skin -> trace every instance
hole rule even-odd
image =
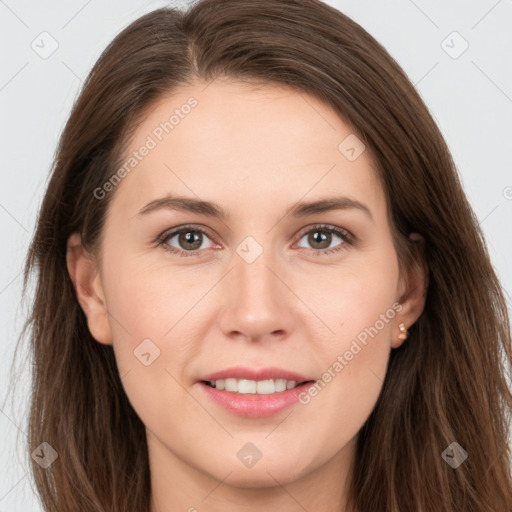
[[[386,199],[367,150],[351,162],[337,148],[351,130],[328,106],[311,96],[278,85],[256,87],[226,79],[218,79],[211,83],[182,87],[158,101],[138,127],[126,153],[137,150],[156,127],[193,95],[199,103],[117,186],[108,209],[100,253],[96,259],[82,250],[78,233],[70,237],[68,245],[68,268],[94,339],[113,346],[124,389],[147,431],[153,493],[150,512],[191,511],[349,511],[345,506],[347,481],[354,461],[356,436],[375,406],[384,379],[390,351],[400,345],[398,323],[411,327],[424,309],[424,272],[418,267],[401,277],[386,209]],[[402,308],[307,405],[296,404],[271,418],[241,418],[224,410],[207,398],[197,380],[206,374],[232,366],[243,365],[256,368],[275,366],[318,378],[350,348],[352,341],[398,301]],[[167,209],[137,215],[146,204],[169,193],[216,202],[231,215],[225,220]],[[160,233],[188,224],[207,229],[213,236],[197,234],[202,242],[194,257],[179,257],[154,243]],[[299,200],[314,200],[335,194],[358,200],[368,207],[374,220],[358,209],[333,210],[296,219],[284,212]],[[324,245],[308,235],[317,223],[343,228],[357,237],[357,245],[349,245],[333,233]],[[134,356],[134,351],[147,337],[159,348],[161,354],[147,367]],[[247,236],[253,237],[264,251],[250,264],[235,251]],[[251,469],[242,464],[235,454],[249,441],[261,451],[262,457]],[[176,235],[166,243],[189,254],[190,244]],[[343,251],[316,255],[315,249],[334,248],[346,243]]]

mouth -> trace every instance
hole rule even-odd
[[[295,380],[279,379],[251,380],[249,379],[225,378],[227,379],[207,380],[199,381],[205,385],[218,390],[223,390],[227,392],[245,395],[271,395],[300,387],[315,382],[312,380],[306,380],[299,382]]]
[[[306,376],[299,373],[282,368],[272,367],[263,367],[259,368],[236,366],[202,376],[196,381],[204,397],[213,403],[234,415],[250,418],[262,418],[272,416],[298,403],[301,396],[311,384],[316,382],[310,374]]]

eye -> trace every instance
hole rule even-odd
[[[205,230],[195,227],[183,227],[178,230],[164,233],[159,237],[157,241],[164,249],[184,257],[191,256],[197,256],[198,250],[208,248],[204,246],[205,237],[209,238],[208,234]],[[171,243],[172,239],[176,239],[175,241],[178,245],[178,247],[173,246]]]
[[[184,226],[179,229],[162,233],[156,240],[158,246],[162,246],[165,250],[183,257],[194,256],[200,256],[201,250],[210,247],[204,245],[205,239],[214,239],[205,229],[192,226]],[[307,242],[314,247],[310,250],[317,254],[330,254],[343,250],[349,245],[355,245],[356,239],[352,234],[345,230],[336,226],[322,225],[321,224],[302,232],[298,244],[302,239],[307,237]],[[333,240],[333,236],[341,240],[341,243],[334,247],[330,247]]]
[[[354,237],[346,230],[334,226],[324,225],[317,225],[302,234],[299,242],[305,238],[309,244],[313,246],[312,250],[318,254],[331,254],[345,249],[347,245],[353,245],[355,241]],[[333,237],[341,240],[341,243],[334,247],[330,248],[331,244],[333,241]]]

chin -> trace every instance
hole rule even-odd
[[[237,461],[233,464],[229,465],[223,465],[222,469],[217,467],[211,475],[216,479],[234,487],[241,488],[250,488],[271,487],[288,484],[302,477],[306,469],[303,465],[299,465],[297,461],[292,460],[272,461],[264,461],[263,458],[251,467],[246,467]]]

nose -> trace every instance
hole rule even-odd
[[[264,251],[260,256],[250,263],[237,255],[234,259],[234,266],[225,279],[225,283],[222,292],[222,303],[220,325],[223,333],[230,338],[246,339],[250,341],[260,341],[266,339],[283,339],[290,335],[293,329],[295,314],[294,310],[300,302],[287,285],[287,274],[284,263],[278,263],[276,258],[272,257],[271,251]]]

